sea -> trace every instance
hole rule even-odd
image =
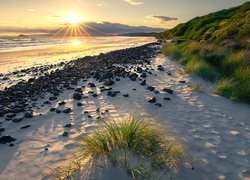
[[[60,62],[65,62],[89,55],[97,55],[101,53],[127,48],[138,46],[157,41],[152,37],[136,37],[114,36],[81,37],[74,37],[72,38],[43,36],[39,37],[40,36],[31,37],[23,35],[13,37],[0,37],[0,74],[4,74],[13,72],[13,71],[36,66],[47,65],[52,64],[56,64]]]

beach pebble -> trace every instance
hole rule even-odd
[[[146,84],[146,80],[143,80],[140,84],[140,85],[145,86]]]
[[[5,130],[5,128],[0,128],[0,132],[4,132]]]
[[[0,137],[0,144],[4,144],[9,143],[15,141],[16,141],[16,139],[8,135],[6,136],[4,136]]]
[[[64,132],[62,136],[64,136],[64,137],[68,136],[68,132]]]
[[[169,93],[169,94],[173,94],[173,90],[172,90],[168,88],[164,88],[163,91]]]
[[[79,93],[74,93],[73,96],[74,99],[77,100],[81,100],[82,99],[82,95]]]
[[[66,108],[68,109],[63,110],[63,113],[67,114],[71,112],[72,111],[71,108]]]
[[[31,127],[31,125],[25,125],[27,126],[23,126],[19,129],[25,129]]]
[[[69,123],[64,126],[65,128],[69,128],[73,126],[71,125],[73,124]]]
[[[148,101],[150,103],[155,103],[156,101],[156,97],[151,97],[153,98],[149,98]]]

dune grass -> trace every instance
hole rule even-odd
[[[179,63],[186,66],[184,71],[187,73],[195,73],[215,83],[215,92],[228,98],[234,100],[238,100],[250,103],[250,52],[245,49],[240,49],[236,50],[228,48],[213,44],[209,44],[205,43],[187,40],[180,43],[176,41],[166,44],[163,48],[163,54],[167,56],[171,56],[177,59]]]
[[[165,131],[153,123],[137,117],[131,117],[124,120],[109,120],[105,121],[102,127],[94,131],[82,139],[81,138],[82,145],[73,158],[65,167],[56,168],[51,170],[51,175],[57,179],[63,179],[68,178],[78,171],[83,171],[83,169],[91,169],[90,165],[94,164],[98,166],[104,166],[102,162],[107,162],[113,166],[121,167],[134,179],[154,178],[160,174],[165,173],[169,175],[178,168],[178,162],[181,162],[183,155],[183,148],[179,146],[174,145],[169,136],[165,132]]]

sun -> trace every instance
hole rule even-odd
[[[81,18],[77,15],[75,14],[71,14],[64,17],[64,22],[67,23],[68,23],[72,25],[76,25],[80,23],[81,22]]]

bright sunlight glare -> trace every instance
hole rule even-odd
[[[81,18],[75,14],[71,14],[69,15],[64,17],[64,22],[67,23],[71,24],[72,25],[76,25],[80,23],[81,22]]]
[[[72,45],[77,46],[81,44],[82,43],[78,40],[73,40],[72,43]]]

